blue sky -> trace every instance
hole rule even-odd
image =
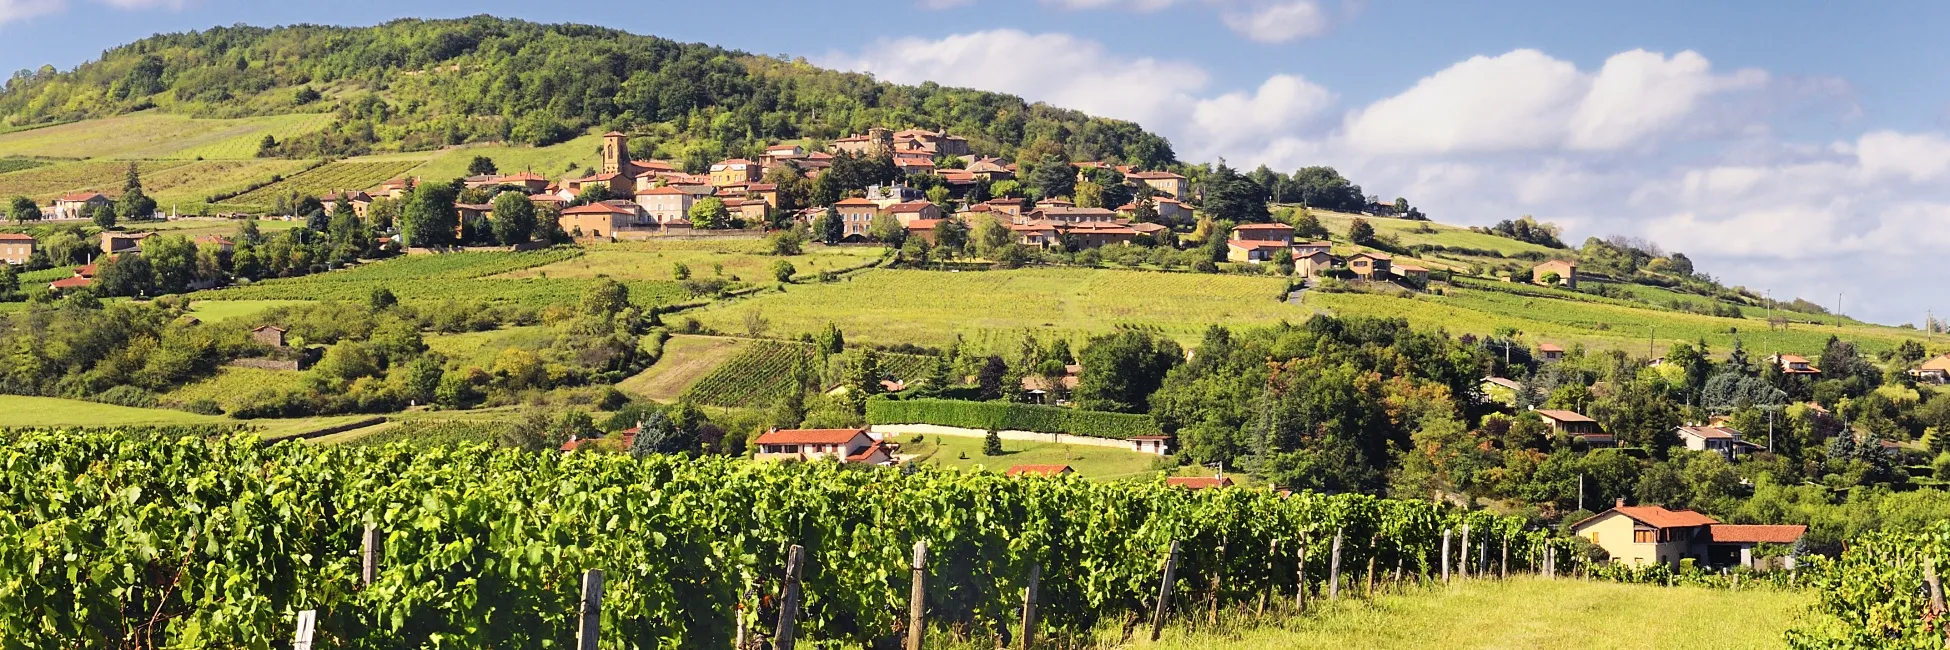
[[[399,17],[445,17],[489,13],[547,22],[585,22],[767,54],[791,55],[904,83],[925,80],[991,89],[1138,122],[1171,138],[1183,158],[1289,170],[1311,164],[1333,164],[1374,194],[1407,197],[1441,221],[1475,225],[1526,214],[1564,226],[1568,240],[1616,234],[1645,238],[1689,255],[1726,283],[1829,302],[1847,290],[1846,311],[1882,322],[1921,322],[1925,309],[1950,310],[1950,289],[1940,282],[1950,230],[1950,77],[1940,28],[1950,22],[1950,3],[1695,2],[1575,3],[1517,0],[1472,3],[1383,0],[831,0],[641,3],[623,11],[598,3],[371,1],[296,3],[241,0],[0,0],[0,68],[71,67],[110,47],[153,33],[232,24],[371,24]]]

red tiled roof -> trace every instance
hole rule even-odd
[[[1235,231],[1290,231],[1294,229],[1286,224],[1270,223],[1255,223],[1251,224],[1244,224],[1233,227]]]
[[[1538,350],[1545,352],[1564,352],[1565,350],[1560,346],[1548,343],[1538,345]]]
[[[907,224],[906,229],[912,231],[922,231],[931,230],[944,221],[944,219],[918,219]]]
[[[595,214],[636,214],[633,210],[605,203],[596,203],[569,208],[561,212],[566,215]]]
[[[1009,468],[1004,474],[1011,476],[1030,474],[1037,475],[1054,476],[1072,472],[1073,468],[1067,465],[1055,464],[1057,465],[1016,465]]]
[[[35,241],[33,236],[21,233],[0,233],[0,241],[22,241],[31,242]]]
[[[1183,487],[1191,489],[1205,489],[1229,487],[1235,484],[1229,477],[1168,477],[1167,485],[1177,487]]]
[[[1361,257],[1367,257],[1376,260],[1392,260],[1392,256],[1385,253],[1374,252],[1370,251],[1363,251],[1350,256],[1350,258]]]
[[[108,198],[99,192],[91,192],[85,192],[71,193],[62,196],[57,200],[79,202],[88,201],[95,197]]]
[[[854,197],[852,198],[844,199],[833,204],[835,206],[878,206],[873,202],[863,198]]]
[[[1680,430],[1703,439],[1736,439],[1741,435],[1736,431],[1725,427],[1703,426],[1681,426]]]
[[[886,451],[885,443],[876,440],[857,453],[846,456],[846,461],[851,462],[864,462],[876,452],[882,452]]]
[[[777,185],[772,183],[753,183],[745,185],[748,192],[753,192],[777,191]]]
[[[1724,543],[1793,543],[1805,534],[1808,526],[1800,525],[1746,525],[1714,524],[1709,527],[1709,533],[1712,541]]]
[[[641,196],[650,195],[684,195],[689,193],[675,187],[669,186],[659,186],[637,191],[635,195]]]
[[[92,283],[92,279],[87,277],[71,277],[52,281],[49,286],[56,289],[61,289],[90,286]]]
[[[1670,510],[1660,506],[1617,506],[1605,512],[1586,519],[1573,525],[1574,529],[1612,512],[1622,514],[1634,520],[1656,528],[1668,528],[1698,526],[1710,526],[1720,523],[1716,520],[1698,512],[1687,510]]]
[[[1580,422],[1596,422],[1595,420],[1584,415],[1572,411],[1562,410],[1539,409],[1534,411],[1538,415],[1545,418],[1567,423]]]
[[[851,441],[865,431],[861,429],[790,429],[788,430],[774,430],[759,436],[753,443],[757,444],[841,444]]]
[[[886,209],[892,213],[917,213],[922,211],[929,207],[933,207],[932,203],[925,201],[900,202]]]
[[[1250,250],[1264,248],[1285,248],[1289,246],[1287,243],[1279,241],[1257,240],[1246,240],[1234,239],[1227,242],[1229,246],[1239,248],[1243,250]]]

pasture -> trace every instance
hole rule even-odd
[[[387,181],[401,176],[418,164],[413,161],[382,161],[378,162],[335,162],[289,176],[282,180],[230,198],[221,202],[227,205],[269,207],[280,197],[293,194],[316,197],[340,191],[361,191],[373,188]]]
[[[272,300],[252,301],[248,300],[222,301],[199,300],[192,302],[189,311],[191,315],[206,323],[217,323],[242,318],[247,318],[274,308],[303,304],[310,301],[294,300]]]
[[[1467,228],[1432,222],[1379,217],[1366,217],[1359,215],[1314,209],[1312,213],[1332,234],[1344,240],[1354,220],[1365,219],[1374,229],[1377,235],[1394,235],[1402,246],[1429,245],[1490,251],[1506,256],[1533,253],[1545,255],[1564,254],[1568,252],[1503,237],[1471,231]]]
[[[987,456],[982,453],[985,442],[983,438],[968,436],[928,435],[919,444],[908,438],[895,439],[902,445],[900,455],[915,457],[915,462],[971,471],[978,469],[1004,473],[1012,465],[1070,465],[1079,477],[1095,480],[1149,479],[1161,474],[1157,466],[1159,457],[1116,448],[1007,440],[1002,441],[1004,453],[998,456]]]
[[[1186,345],[1196,343],[1208,325],[1246,326],[1305,321],[1313,312],[1281,301],[1284,280],[1274,277],[1069,268],[1040,268],[1009,271],[958,272],[874,269],[825,284],[796,285],[687,313],[706,326],[724,332],[744,332],[747,315],[755,312],[770,323],[771,335],[788,337],[817,332],[829,322],[839,325],[849,342],[946,346],[959,334],[974,342],[993,334],[1015,335],[1023,331],[1077,340],[1124,325],[1153,326]]]
[[[527,252],[466,252],[439,254],[415,254],[360,265],[353,268],[293,278],[270,279],[252,284],[192,293],[195,300],[334,300],[365,301],[377,288],[387,288],[403,301],[426,302],[449,300],[510,303],[533,307],[575,303],[595,280],[560,280],[533,278],[493,278],[485,277],[529,267],[553,263],[580,255],[580,249],[561,247]],[[636,281],[626,282],[632,301],[644,306],[670,304],[690,299],[690,295],[677,283]]]
[[[79,400],[11,395],[0,395],[0,427],[98,427],[213,424],[222,425],[245,425],[259,427],[258,435],[265,438],[287,437],[369,417],[365,415],[349,415],[283,419],[237,420],[224,417],[203,415],[170,409],[126,407]]]
[[[254,183],[303,168],[304,162],[278,159],[208,160],[203,161],[149,160],[136,162],[146,191],[165,213],[175,209],[187,212],[203,205],[206,199],[215,194],[240,190]],[[130,161],[110,161],[93,160],[51,164],[0,174],[0,196],[24,195],[46,204],[61,194],[88,190],[99,191],[114,196],[121,194]]]
[[[430,351],[438,353],[463,367],[472,366],[491,369],[497,356],[506,349],[536,349],[545,347],[552,335],[549,329],[541,326],[517,326],[493,330],[448,334],[428,334],[423,339]]]
[[[808,245],[805,254],[794,256],[774,256],[763,250],[763,240],[710,238],[691,240],[661,240],[637,242],[600,243],[585,246],[585,255],[553,264],[514,271],[499,277],[518,278],[541,277],[567,279],[590,278],[606,275],[619,280],[674,281],[676,264],[686,265],[693,278],[723,277],[734,281],[769,283],[775,282],[771,267],[780,259],[791,263],[797,272],[794,277],[800,279],[816,278],[821,271],[838,271],[860,267],[880,259],[886,249],[879,247],[832,247]]]
[[[253,159],[264,135],[272,135],[281,141],[291,137],[317,131],[327,126],[333,118],[328,114],[298,114],[230,119],[202,119],[152,110],[117,117],[82,121],[0,135],[0,156],[17,156],[74,159]]]
[[[485,156],[494,160],[500,173],[507,174],[529,171],[554,179],[568,175],[571,163],[580,171],[600,166],[601,137],[596,135],[586,135],[553,145],[542,147],[499,145],[473,145],[448,148],[430,152],[379,154],[346,159],[348,163],[409,161],[417,164],[409,173],[430,180],[442,180],[468,176],[467,168],[475,156]]]

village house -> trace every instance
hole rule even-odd
[[[52,218],[87,218],[92,215],[95,208],[111,205],[112,199],[98,192],[88,191],[67,194],[56,198],[52,205],[54,214]]]
[[[1318,250],[1304,253],[1298,249],[1293,252],[1295,263],[1295,271],[1303,277],[1316,277],[1331,269],[1335,263],[1335,259],[1329,252]]]
[[[1909,371],[1909,375],[1918,381],[1939,384],[1950,383],[1950,354],[1946,354],[1925,362],[1917,368]]]
[[[1385,280],[1392,277],[1392,257],[1384,253],[1364,251],[1348,257],[1348,266],[1350,271],[1363,280]]]
[[[902,225],[910,239],[917,238],[926,242],[931,246],[936,244],[934,228],[945,221],[945,219],[922,219],[910,221]]]
[[[979,179],[992,183],[1005,180],[1014,180],[1016,176],[1016,171],[1013,165],[1006,164],[1000,158],[981,158],[967,165],[966,172],[974,178]]]
[[[558,219],[558,223],[563,232],[577,238],[598,238],[613,237],[618,230],[628,229],[636,223],[638,216],[637,210],[605,202],[600,202],[564,209]]]
[[[897,171],[910,176],[915,175],[930,174],[934,172],[936,167],[932,158],[926,155],[914,154],[897,154],[892,157],[893,164]]]
[[[1169,455],[1169,448],[1173,440],[1171,436],[1163,435],[1141,435],[1128,438],[1135,452],[1163,456]]]
[[[251,330],[251,338],[257,343],[274,348],[286,348],[286,335],[288,330],[274,325],[261,325]]]
[[[923,152],[931,158],[936,156],[957,157],[970,154],[969,146],[965,138],[921,129],[910,129],[894,133],[892,137],[892,152]]]
[[[687,220],[688,211],[695,202],[697,196],[678,188],[669,186],[662,186],[636,191],[636,202],[648,216],[650,220],[660,225],[679,220]]]
[[[1522,390],[1521,384],[1511,379],[1491,376],[1481,380],[1479,388],[1485,400],[1491,402],[1496,402],[1514,406],[1516,402],[1516,397]]]
[[[413,178],[398,178],[389,180],[379,185],[379,193],[391,199],[399,199],[404,197],[406,193],[411,191],[418,181],[417,177]]]
[[[495,184],[517,187],[521,188],[524,193],[531,194],[544,191],[550,183],[547,178],[529,171],[524,171],[516,174],[499,176],[495,178]]]
[[[235,247],[234,242],[224,237],[216,235],[207,235],[198,237],[193,241],[200,247],[208,247],[213,248],[223,253],[233,253]]]
[[[1310,255],[1316,252],[1332,254],[1332,246],[1331,242],[1325,241],[1313,241],[1311,242],[1295,242],[1292,247],[1297,255],[1301,256]]]
[[[1124,225],[1113,222],[1090,221],[1086,222],[1056,225],[1060,233],[1067,236],[1072,243],[1080,250],[1115,245],[1128,245],[1139,237],[1138,231]]]
[[[1405,264],[1394,266],[1394,273],[1399,277],[1412,280],[1426,282],[1429,277],[1429,270],[1423,267]]]
[[[867,238],[872,221],[879,213],[879,206],[872,201],[861,198],[849,198],[834,203],[833,207],[838,214],[843,224],[843,238],[852,237]]]
[[[1023,214],[1023,205],[1019,199],[999,198],[977,204],[970,208],[984,208],[989,212],[999,215],[1005,215],[1010,218],[1018,217]]]
[[[882,127],[872,127],[866,135],[856,135],[838,139],[832,141],[829,146],[834,153],[844,153],[856,156],[865,156],[877,153],[890,153],[893,149],[893,140],[891,131]]]
[[[0,233],[0,260],[8,264],[17,265],[26,264],[31,257],[36,245],[36,240],[30,235],[18,233]]]
[[[710,184],[719,186],[742,185],[757,181],[760,176],[761,167],[756,163],[747,159],[735,158],[721,161],[712,165],[709,170]]]
[[[1157,239],[1160,234],[1170,230],[1170,227],[1157,223],[1131,223],[1126,220],[1119,220],[1119,223],[1128,227],[1138,233],[1140,237],[1145,237]]]
[[[732,216],[742,220],[749,224],[761,224],[765,222],[769,205],[761,199],[755,198],[730,198],[722,200]]]
[[[753,183],[746,186],[746,197],[762,200],[770,209],[777,209],[779,205],[778,185],[769,183]]]
[[[1070,465],[1013,465],[1005,472],[1005,476],[1019,476],[1023,475],[1044,476],[1057,476],[1075,474],[1074,470]]]
[[[1695,451],[1710,451],[1718,453],[1730,461],[1736,460],[1740,449],[1759,449],[1758,445],[1744,441],[1740,432],[1732,428],[1718,425],[1707,426],[1680,426],[1677,433],[1680,440],[1687,449]]]
[[[1599,423],[1595,420],[1582,414],[1566,410],[1537,409],[1531,412],[1536,414],[1551,428],[1553,435],[1565,437],[1583,443],[1589,447],[1608,447],[1616,444],[1613,435],[1604,433]]]
[[[488,203],[479,204],[457,203],[454,206],[459,222],[463,224],[487,219],[493,211],[493,205]]]
[[[938,221],[944,217],[940,208],[932,203],[924,201],[910,201],[896,204],[888,207],[885,212],[891,214],[905,226],[914,222],[923,220]]]
[[[1196,490],[1225,488],[1235,486],[1234,481],[1229,477],[1221,475],[1209,477],[1167,477],[1167,486]]]
[[[49,283],[49,289],[57,294],[62,293],[68,290],[84,288],[92,285],[92,278],[79,276],[57,279]]]
[[[791,144],[779,144],[769,146],[762,152],[759,158],[759,162],[762,168],[768,169],[782,162],[794,160],[805,157],[806,153],[802,146]]]
[[[101,247],[104,254],[109,255],[140,251],[142,241],[156,234],[152,232],[135,233],[103,232],[101,236]]]
[[[1145,184],[1171,198],[1182,200],[1186,198],[1186,192],[1187,178],[1181,175],[1169,172],[1159,171],[1141,171],[1131,173],[1126,175],[1127,179],[1136,180]]]
[[[1228,260],[1256,264],[1273,260],[1275,255],[1289,255],[1292,242],[1293,228],[1284,224],[1274,223],[1242,224],[1234,228],[1228,241]]]
[[[1792,545],[1806,533],[1806,525],[1729,525],[1697,512],[1686,510],[1672,510],[1656,505],[1626,506],[1620,498],[1614,507],[1571,526],[1574,534],[1605,550],[1609,562],[1633,566],[1666,565],[1678,569],[1682,560],[1690,559],[1703,568],[1739,567],[1764,568],[1754,558],[1754,550],[1760,543]]]
[[[848,463],[875,465],[889,464],[894,460],[887,444],[873,438],[863,429],[772,429],[751,442],[756,450],[753,458],[762,461],[833,459]]]
[[[1547,275],[1553,274],[1557,276],[1556,284],[1573,289],[1577,289],[1577,265],[1574,261],[1564,260],[1552,260],[1533,267],[1532,283],[1545,284]]]
[[[1822,370],[1813,366],[1808,359],[1794,355],[1779,354],[1770,357],[1768,361],[1778,364],[1781,368],[1783,373],[1791,375],[1820,375]]]
[[[1088,223],[1101,223],[1108,224],[1117,220],[1117,214],[1113,211],[1101,208],[1078,208],[1061,201],[1049,201],[1038,204],[1030,213],[1017,218],[1029,221],[1048,221],[1053,223],[1074,225]]]
[[[1549,343],[1544,343],[1537,346],[1538,359],[1547,362],[1554,362],[1561,361],[1566,351],[1563,347]]]
[[[1057,243],[1058,230],[1055,224],[1043,221],[1028,223],[1011,223],[1006,226],[1017,236],[1017,243],[1038,248],[1049,248]]]
[[[918,189],[904,184],[873,185],[866,188],[865,199],[873,203],[881,209],[889,208],[897,204],[925,200],[925,193]]]

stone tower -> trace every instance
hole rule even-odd
[[[602,168],[604,173],[628,173],[630,165],[630,158],[627,143],[627,134],[612,131],[603,135],[603,164]]]

